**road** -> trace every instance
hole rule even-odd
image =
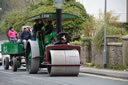
[[[95,75],[80,73],[78,77],[66,76],[59,76],[49,77],[49,75],[47,73],[46,69],[42,69],[37,73],[39,74],[28,74],[25,70],[25,68],[20,69],[19,68],[17,72],[13,72],[10,70],[12,69],[4,71],[2,66],[0,66],[0,85],[128,85],[128,80],[121,79],[108,77]]]

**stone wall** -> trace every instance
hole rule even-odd
[[[113,66],[127,65],[128,67],[128,36],[123,37],[123,38],[120,36],[107,36],[107,64],[109,64]],[[88,48],[82,49],[85,51],[81,51],[85,53],[84,60],[82,61],[88,61],[89,58],[91,58],[91,62],[95,64],[96,65],[100,65],[102,67],[104,62],[103,57],[104,57],[103,52],[103,47],[102,45],[101,49],[94,48],[96,47],[92,45],[91,46],[91,50],[86,49]],[[116,41],[121,41],[120,43]]]
[[[114,42],[118,42],[116,41],[122,40],[121,37],[122,36],[116,35],[107,35],[107,43]]]
[[[110,42],[112,43],[108,43],[107,46],[107,64],[110,64],[114,66],[121,65],[123,65],[123,59],[122,55],[123,57],[122,48],[122,43],[118,43]],[[103,51],[103,47],[102,45],[101,49],[98,49],[93,46],[92,47],[92,55],[91,62],[97,65],[100,65],[102,67],[104,63],[103,56],[104,58]]]
[[[101,49],[94,48],[96,47],[92,45],[92,49],[91,47],[92,51],[91,54],[92,52],[91,62],[97,65],[98,65],[102,66],[103,64],[103,47],[101,47]]]
[[[107,54],[108,60],[108,64],[115,66],[123,65],[123,60],[122,47],[122,43],[108,43],[107,48]]]
[[[88,56],[86,55],[87,53],[85,46],[81,46],[81,61],[84,65],[86,60],[85,58]]]
[[[123,37],[122,36],[123,42],[122,41],[123,45],[123,50],[122,48],[123,52],[123,65],[127,66],[126,65],[128,66],[128,35]]]

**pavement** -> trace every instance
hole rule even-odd
[[[111,77],[124,79],[128,79],[128,71],[118,71],[105,69],[99,69],[92,67],[81,67],[80,72],[83,73],[93,74],[98,75],[106,76]]]

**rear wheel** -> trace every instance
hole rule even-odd
[[[17,71],[18,65],[18,63],[17,58],[13,57],[12,62],[12,70],[13,72]]]
[[[19,61],[17,61],[17,68],[20,68],[21,66],[21,62]]]
[[[20,68],[21,66],[21,58],[18,58],[17,61],[17,68]],[[19,57],[21,57],[20,55]]]
[[[29,74],[36,74],[38,71],[39,69],[40,58],[32,58],[32,56],[39,56],[39,54],[38,53],[36,53],[36,49],[35,48],[31,47],[30,43],[27,44],[27,48],[26,48],[26,56],[25,57],[26,57],[26,68],[29,73]],[[35,52],[33,53],[33,52]],[[35,53],[35,54],[34,53]],[[36,55],[37,54],[37,55]]]
[[[5,57],[4,62],[4,70],[8,70],[9,68],[9,58],[7,57]]]

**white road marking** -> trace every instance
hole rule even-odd
[[[14,73],[2,71],[0,71],[1,73],[10,74],[14,74]]]
[[[56,81],[55,83],[56,83],[60,85],[69,85],[61,82]]]
[[[36,77],[24,75],[20,75],[23,77],[35,79],[40,80],[44,80],[46,79]]]
[[[80,73],[80,74],[88,76],[96,77],[106,79],[116,80],[120,81],[124,81],[128,82],[128,80],[126,79],[115,78],[106,76],[103,76],[91,74]]]
[[[25,81],[20,79],[12,78],[11,81],[14,82],[22,83],[24,85],[25,84],[29,84],[30,85],[31,83],[27,81]]]

